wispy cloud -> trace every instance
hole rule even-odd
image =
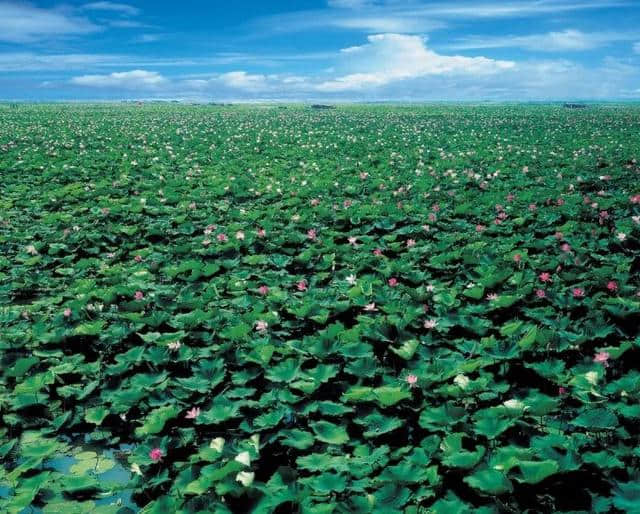
[[[327,9],[292,12],[260,18],[251,22],[258,35],[267,36],[274,33],[298,32],[331,28],[336,29],[359,30],[371,33],[379,32],[426,33],[449,26],[462,20],[523,18],[590,10],[631,6],[630,0],[529,0],[497,2],[493,1],[465,1],[429,3],[421,2],[401,2],[393,0],[384,2],[349,0],[334,0],[329,2]]]
[[[148,29],[154,28],[154,27],[145,23],[134,20],[123,19],[125,20],[109,20],[105,23],[110,27],[124,29],[137,29],[141,28]]]
[[[526,50],[551,52],[560,51],[582,51],[604,46],[615,42],[636,40],[640,36],[640,32],[629,32],[619,31],[586,33],[575,29],[568,29],[561,31],[551,32],[543,34],[498,36],[499,37],[473,36],[466,37],[446,47],[456,50],[518,47]]]
[[[125,72],[116,72],[106,75],[85,75],[72,78],[70,82],[75,85],[98,88],[145,89],[154,89],[169,83],[168,79],[156,72],[141,70],[134,70]]]
[[[92,2],[84,5],[83,8],[87,10],[100,11],[107,11],[119,13],[132,16],[138,15],[140,13],[140,9],[136,7],[126,4],[107,1],[99,1],[97,2]]]
[[[78,16],[67,10],[39,8],[29,4],[0,1],[0,41],[12,43],[31,43],[55,37],[73,36],[97,32],[100,28],[86,18]]]
[[[188,57],[170,56],[160,57],[152,55],[110,54],[81,53],[55,54],[39,53],[27,51],[17,52],[0,52],[0,72],[40,72],[88,70],[95,71],[117,67],[123,67],[141,68],[145,67],[164,68],[191,68],[206,69],[211,67],[245,65],[255,66],[270,63],[281,65],[296,62],[308,64],[313,61],[325,61],[334,58],[336,53],[328,52],[317,52],[293,54],[269,54],[233,52],[222,52],[206,57]],[[156,37],[161,38],[163,34],[143,34],[133,40],[138,43],[157,41]],[[211,77],[211,71],[203,74]]]
[[[141,34],[137,36],[134,38],[134,42],[141,43],[151,43],[160,41],[164,37],[160,34],[156,34],[146,33],[145,34]]]
[[[633,48],[635,53],[640,54],[640,42],[636,42],[638,43],[635,43]]]

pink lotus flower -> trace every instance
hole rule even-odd
[[[105,207],[101,209],[101,213],[106,216],[110,214],[110,209]]]
[[[416,245],[416,241],[413,239],[408,239],[406,242],[406,247],[409,248],[414,247]]]
[[[535,203],[531,203],[530,205],[529,203],[528,209],[532,212],[537,210],[537,205]]]
[[[561,395],[565,395],[567,393],[567,389],[566,388],[561,386],[561,387],[558,388],[558,394]]]
[[[609,281],[607,284],[607,289],[612,292],[614,292],[618,290],[618,286],[617,282],[613,281]]]
[[[418,379],[417,375],[411,374],[406,377],[406,380],[410,387],[414,387],[417,383]]]
[[[541,299],[546,297],[546,293],[545,291],[541,289],[537,289],[535,293],[537,297]]]
[[[299,291],[306,291],[307,289],[307,283],[304,279],[297,282],[296,287]]]
[[[237,240],[241,240],[240,241],[245,239],[245,234],[244,232],[239,230],[239,231],[236,232],[235,237]]]
[[[315,229],[309,229],[307,232],[307,236],[309,240],[315,241],[317,237],[317,233]]]
[[[198,407],[194,407],[188,411],[187,412],[185,418],[188,419],[195,419],[200,415],[201,411],[202,410]]]
[[[266,235],[266,230],[261,228],[257,230],[256,235],[260,238],[264,238]]]
[[[558,231],[556,233],[555,231],[554,237],[558,240],[562,240],[564,237],[563,233]]]
[[[432,207],[433,212],[438,212],[440,211],[440,207],[439,204],[434,204]]]
[[[195,202],[191,202],[189,205],[189,207],[191,210],[195,210],[196,208],[196,204]]]
[[[64,308],[63,315],[66,319],[67,318],[71,317],[72,313],[72,312],[70,308],[66,308],[65,310]]]
[[[141,257],[143,256],[137,255],[134,257],[134,261],[138,263],[142,262],[143,258]]]
[[[631,203],[638,204],[640,204],[640,194],[638,194],[630,197],[630,199]]]
[[[204,230],[204,234],[207,235],[211,234],[217,227],[217,225],[213,224],[209,224]]]
[[[435,222],[437,219],[436,215],[434,213],[430,213],[428,217],[429,221],[431,222]]]
[[[542,272],[541,274],[540,272],[539,279],[543,282],[550,282],[552,281],[550,273],[546,272]]]
[[[227,242],[228,240],[227,234],[221,233],[217,235],[217,240],[220,242]]]
[[[376,256],[382,256],[383,254],[381,249],[377,248],[373,250],[373,254]]]
[[[315,198],[310,200],[310,205],[315,207],[315,206],[319,205],[320,201],[319,199]]]
[[[567,253],[571,251],[571,247],[568,243],[564,243],[561,247],[562,251],[567,252]]]
[[[522,258],[521,254],[517,253],[519,254],[515,254],[513,257],[514,262],[519,263],[521,262]]]
[[[574,298],[581,298],[585,296],[585,292],[584,289],[580,288],[573,288],[572,293]]]
[[[476,232],[481,232],[485,230],[486,228],[486,226],[481,224],[477,224],[476,227]]]
[[[268,327],[268,323],[266,321],[260,320],[256,322],[255,329],[260,332],[262,332],[266,331]]]
[[[369,173],[365,172],[361,172],[359,175],[359,178],[362,180],[368,179]]]
[[[436,327],[437,325],[437,321],[433,319],[432,319],[424,322],[423,326],[427,329],[432,329]]]
[[[506,198],[507,202],[511,202],[515,199],[515,195],[514,195],[511,193],[509,193]]]
[[[498,299],[500,297],[495,293],[489,293],[491,294],[487,294],[486,299],[489,301],[494,301]]]
[[[352,201],[350,200],[345,200],[343,203],[343,207],[345,208],[349,208],[352,204]]]
[[[258,288],[259,293],[264,296],[268,294],[269,292],[269,288],[265,285],[263,285]]]
[[[597,353],[596,353],[593,359],[593,362],[598,363],[604,364],[605,367],[608,366],[608,361],[611,355],[607,352],[599,352]]]
[[[563,198],[558,198],[560,199],[557,199],[556,203],[559,207],[560,206],[564,205],[565,202]]]
[[[378,310],[376,307],[375,303],[372,303],[368,304],[362,309],[366,312],[373,312]]]
[[[388,280],[388,285],[391,287],[396,287],[398,284],[398,280],[395,278],[393,277]]]
[[[351,237],[348,237],[348,243],[353,246],[357,246],[357,237],[353,236],[349,236]]]
[[[150,457],[152,461],[157,462],[161,460],[163,456],[163,451],[159,448],[153,448],[149,453],[149,457]]]
[[[144,297],[144,293],[141,291],[136,291],[134,296],[135,300],[139,301],[143,299]]]

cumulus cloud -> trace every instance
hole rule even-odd
[[[614,42],[635,40],[638,36],[638,32],[631,32],[619,31],[586,33],[575,29],[564,29],[566,30],[541,34],[495,37],[481,37],[475,36],[464,38],[458,42],[448,46],[448,48],[458,50],[518,47],[526,50],[551,52],[562,51],[583,51],[607,45]]]
[[[368,36],[368,44],[342,49],[339,68],[350,72],[317,84],[317,90],[327,92],[353,90],[381,86],[394,82],[432,75],[484,75],[497,73],[515,67],[515,62],[490,59],[482,57],[448,56],[439,54],[427,48],[424,39],[418,36],[395,34],[379,34]]]
[[[244,71],[234,71],[220,75],[219,80],[227,86],[243,90],[254,91],[264,89],[266,82],[266,77],[261,74],[250,74]]]
[[[98,88],[133,89],[155,89],[169,84],[168,79],[156,72],[141,70],[134,70],[125,72],[116,72],[104,75],[85,75],[72,78],[70,82],[74,85]]]
[[[54,37],[86,34],[97,31],[98,27],[85,18],[74,15],[67,11],[60,9],[49,9],[36,7],[28,4],[0,1],[0,41],[12,43],[30,43]]]

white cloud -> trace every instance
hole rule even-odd
[[[267,80],[265,76],[260,74],[250,74],[244,71],[233,71],[220,75],[219,80],[225,85],[229,87],[249,91],[254,91],[264,89]]]
[[[135,41],[139,43],[149,43],[156,42],[162,39],[162,36],[159,34],[141,34],[135,38]]]
[[[83,8],[87,10],[109,11],[134,16],[140,13],[140,9],[130,5],[126,4],[107,1],[99,1],[90,3],[84,5]]]
[[[155,89],[159,87],[169,85],[168,79],[156,72],[141,70],[133,70],[126,72],[116,72],[105,75],[85,75],[72,78],[71,83],[75,85],[98,88],[137,89]]]
[[[150,28],[150,26],[144,23],[138,21],[125,19],[126,20],[110,20],[106,23],[111,27],[128,29],[129,28]]]
[[[42,71],[65,70],[82,70],[98,66],[122,65],[122,61],[127,58],[121,55],[113,54],[38,54],[30,52],[11,52],[7,53],[0,53],[0,71],[5,72],[21,72]]]
[[[380,34],[367,37],[369,42],[365,45],[343,49],[341,53],[341,65],[337,69],[348,70],[347,73],[317,85],[318,91],[331,92],[363,89],[382,86],[394,82],[432,75],[470,75],[474,76],[492,74],[509,69],[515,66],[514,62],[489,59],[484,57],[447,56],[438,54],[426,47],[424,39],[418,36],[395,34]]]
[[[451,22],[458,23],[462,20],[487,19],[504,19],[546,16],[555,14],[621,7],[632,5],[632,0],[533,0],[489,1],[475,0],[440,2],[416,2],[396,0],[378,1],[368,0],[329,0],[329,8],[285,13],[261,18],[253,21],[250,25],[257,37],[264,37],[276,33],[289,33],[332,28],[362,31],[372,33],[387,32],[410,33],[424,33],[445,27]]]
[[[640,54],[640,42],[638,42],[634,44],[633,48],[635,53]]]
[[[350,9],[357,9],[370,6],[374,3],[370,0],[328,0],[327,4],[331,7],[337,8]]]
[[[48,9],[36,7],[29,4],[0,1],[0,41],[15,43],[28,43],[56,37],[85,34],[97,31],[99,28],[87,19],[73,15],[69,11],[61,9]]]
[[[458,50],[517,47],[533,51],[553,52],[558,51],[583,51],[607,45],[614,42],[635,40],[638,36],[638,32],[631,33],[622,31],[585,33],[575,29],[566,29],[561,31],[520,36],[488,37],[473,36],[461,39],[458,43],[450,44],[448,48]]]

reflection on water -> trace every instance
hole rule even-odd
[[[91,499],[87,498],[87,512],[92,512],[91,505],[103,508],[113,506],[112,512],[120,514],[138,513],[140,509],[132,499],[133,489],[127,487],[131,478],[127,457],[133,449],[132,445],[122,444],[115,448],[105,449],[89,441],[89,437],[83,437],[81,441],[76,438],[62,438],[65,442],[70,444],[70,449],[63,454],[59,454],[43,462],[42,470],[49,470],[57,472],[65,476],[90,476],[96,478],[99,489]],[[19,514],[38,514],[51,513],[51,508],[40,507],[32,505],[23,509]],[[10,498],[14,493],[12,488],[0,483],[0,499]],[[44,504],[48,503],[44,497]],[[75,503],[76,500],[69,500]]]

